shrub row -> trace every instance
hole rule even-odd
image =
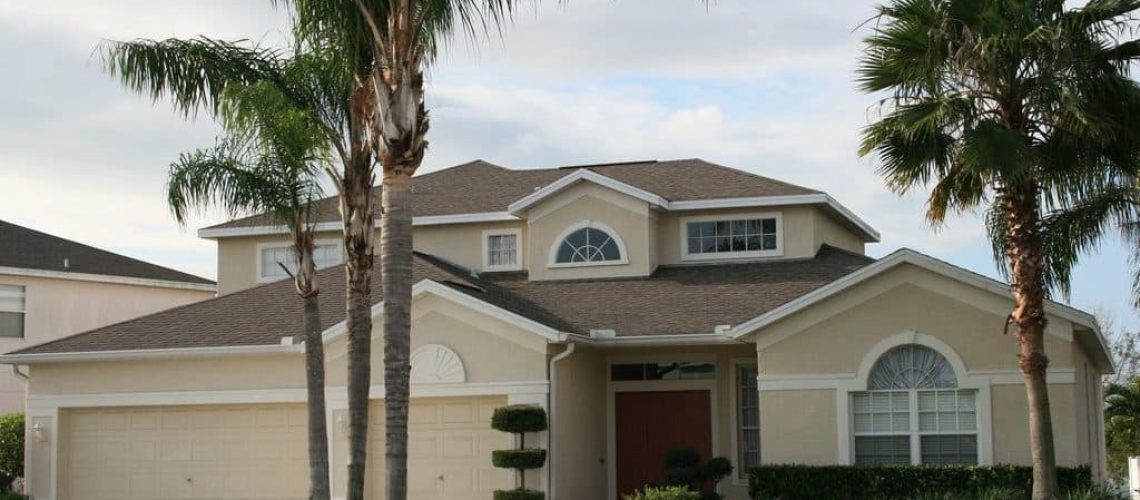
[[[937,492],[967,498],[974,497],[985,491],[1004,490],[1025,491],[1027,499],[1032,482],[1032,468],[1007,465],[985,466],[912,467],[908,466],[825,466],[773,465],[749,470],[749,494],[755,500],[868,500],[913,498],[931,492]],[[1090,488],[1092,484],[1091,470],[1087,467],[1059,469],[1059,480],[1062,491],[1069,491]]]

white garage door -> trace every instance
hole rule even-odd
[[[409,498],[415,500],[455,500],[490,499],[494,489],[507,489],[511,487],[512,476],[510,471],[494,468],[491,464],[491,450],[511,448],[511,435],[490,429],[490,421],[494,408],[508,404],[505,397],[473,397],[469,398],[438,398],[413,400],[409,413],[408,486]],[[375,401],[371,408],[369,466],[370,499],[383,499],[384,469],[384,413],[382,401]]]
[[[65,438],[61,463],[62,487],[69,500],[186,499],[304,499],[307,487],[306,418],[304,405],[278,405],[89,409],[68,410],[65,414]]]

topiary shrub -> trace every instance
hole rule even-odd
[[[683,486],[665,486],[663,487],[645,487],[632,494],[623,495],[623,500],[701,500],[701,495]]]
[[[547,450],[541,449],[525,448],[525,434],[531,432],[540,432],[546,430],[548,425],[546,411],[539,407],[527,405],[511,405],[498,408],[493,412],[491,424],[493,429],[519,435],[519,445],[517,449],[492,451],[492,463],[495,467],[514,469],[518,471],[519,483],[515,490],[494,490],[494,500],[543,500],[545,496],[544,492],[526,489],[525,480],[525,470],[542,468],[547,458]]]
[[[25,433],[25,415],[18,413],[0,416],[0,491],[9,491],[13,482],[23,475],[24,465]]]

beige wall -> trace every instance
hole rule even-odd
[[[581,183],[546,199],[526,214],[528,225],[527,243],[531,250],[528,269],[532,280],[595,278],[600,277],[647,276],[655,264],[649,260],[649,205],[642,201],[593,184]],[[552,251],[567,228],[585,221],[598,222],[611,228],[624,243],[626,264],[610,265],[595,265],[572,267],[551,267]]]
[[[606,425],[607,395],[603,388],[607,385],[607,374],[604,351],[584,346],[578,346],[573,354],[556,365],[557,379],[553,388],[554,407],[552,413],[553,417],[552,448],[557,451],[551,455],[555,472],[554,488],[562,499],[605,499],[608,491],[607,429]]]
[[[200,301],[215,296],[213,291],[185,289],[9,275],[0,275],[0,284],[25,286],[25,338],[0,338],[0,351],[5,353],[115,323],[189,303]],[[0,373],[0,413],[22,411],[24,407],[25,383],[13,375],[9,369]]]
[[[814,246],[817,250],[823,243],[860,254],[864,254],[865,244],[861,237],[836,221],[833,217],[828,215],[822,210],[817,208],[813,210],[814,214],[813,226]]]
[[[414,248],[419,251],[441,257],[472,270],[482,271],[486,239],[483,235],[484,231],[495,230],[516,229],[522,232],[519,243],[522,247],[522,269],[526,269],[528,255],[526,241],[526,224],[521,222],[512,222],[418,226],[414,228]]]
[[[838,449],[837,413],[835,392],[832,388],[827,390],[765,391],[760,392],[761,459],[764,464],[788,464],[833,465],[837,463]]]

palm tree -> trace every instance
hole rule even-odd
[[[406,499],[407,431],[410,363],[409,359],[412,274],[412,202],[411,179],[423,160],[429,123],[424,100],[424,68],[434,60],[440,43],[459,29],[471,36],[498,26],[511,16],[516,0],[285,0],[294,7],[298,40],[335,38],[355,77],[368,91],[353,100],[366,117],[368,145],[382,168],[381,275],[384,306],[384,348],[386,499]],[[348,301],[350,449],[347,500],[363,499],[367,446],[370,321],[366,302]],[[371,188],[375,175],[371,165],[351,173],[346,169],[340,183],[349,261],[349,296],[365,296],[371,261]]]
[[[1007,320],[1019,343],[1019,365],[1026,382],[1031,448],[1034,470],[1033,499],[1048,500],[1057,493],[1053,436],[1046,378],[1048,360],[1044,352],[1045,300],[1052,289],[1063,289],[1069,274],[1048,271],[1063,268],[1064,260],[1051,263],[1043,232],[1048,212],[1074,206],[1088,197],[1118,189],[1135,179],[1138,89],[1127,75],[1129,61],[1137,54],[1137,42],[1125,39],[1132,14],[1140,5],[1136,0],[1093,0],[1080,9],[1065,9],[1063,0],[893,0],[880,8],[858,70],[859,83],[864,92],[884,94],[882,118],[865,128],[860,153],[879,157],[879,171],[891,189],[902,194],[933,184],[925,217],[934,225],[942,224],[948,212],[986,207],[995,250],[1011,280],[1014,308]]]
[[[231,134],[216,147],[184,156],[171,172],[170,202],[181,221],[187,206],[216,203],[231,214],[266,211],[288,228],[293,239],[296,273],[294,277],[298,292],[305,300],[305,340],[309,422],[310,499],[330,499],[327,429],[324,398],[324,358],[317,313],[317,286],[312,258],[313,238],[308,204],[321,193],[314,178],[321,168],[335,176],[334,168],[325,161],[330,151],[346,166],[372,162],[367,150],[362,145],[362,127],[352,128],[348,95],[352,86],[339,60],[329,58],[319,47],[287,57],[282,51],[204,38],[188,40],[139,40],[123,43],[113,42],[103,45],[104,64],[128,87],[155,100],[167,96],[185,116],[205,110],[223,123]]]
[[[1134,376],[1124,384],[1109,384],[1105,391],[1106,446],[1109,451],[1109,470],[1120,476],[1126,477],[1126,463],[1128,457],[1140,454],[1140,376]]]

